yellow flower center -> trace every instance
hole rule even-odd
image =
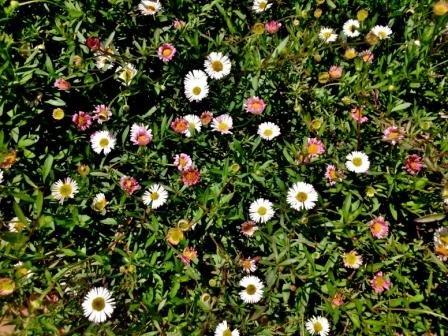
[[[336,170],[331,170],[329,173],[330,179],[334,180],[338,178],[338,176]]]
[[[384,31],[379,31],[378,34],[378,36],[380,39],[385,38],[387,37],[387,33]]]
[[[443,235],[442,237],[441,235],[439,239],[440,241],[443,245],[447,245],[448,247],[448,235]]]
[[[315,332],[319,332],[323,331],[323,327],[321,323],[319,322],[315,322],[313,325],[313,329]]]
[[[156,7],[153,5],[151,4],[144,7],[150,12],[154,12],[156,11]]]
[[[271,136],[273,135],[273,131],[271,129],[267,129],[263,131],[263,135],[267,137]]]
[[[309,144],[307,150],[309,155],[310,153],[311,155],[319,153],[319,146],[317,144],[311,143],[313,144]]]
[[[385,281],[383,277],[379,276],[377,278],[376,276],[375,283],[376,287],[383,287],[385,285]]]
[[[260,9],[264,9],[262,10],[266,9],[267,5],[267,3],[265,2],[260,2],[258,5]]]
[[[324,38],[325,39],[329,39],[331,37],[332,33],[331,31],[326,31],[322,33],[322,35]]]
[[[222,335],[225,336],[232,336],[232,333],[230,329],[226,329],[223,333]]]
[[[357,263],[357,259],[358,259],[355,253],[351,252],[349,253],[345,256],[345,260],[346,264],[351,265],[355,265]]]
[[[106,305],[104,298],[100,297],[96,297],[92,302],[92,309],[98,311],[103,311]]]
[[[172,50],[169,48],[165,48],[164,50],[163,48],[162,55],[166,57],[171,55],[172,54]]]
[[[357,167],[360,167],[362,164],[363,163],[361,158],[357,157],[355,158],[353,158],[352,161],[353,165]]]
[[[97,211],[102,211],[105,207],[107,205],[107,201],[106,199],[102,199],[98,201],[94,204],[94,209]]]
[[[372,226],[372,231],[376,233],[377,234],[379,234],[382,230],[382,224],[378,222],[375,222]]]
[[[109,145],[109,140],[106,138],[102,138],[99,143],[99,146],[102,148],[104,148]]]
[[[211,63],[211,65],[212,69],[216,72],[219,72],[223,70],[223,63],[221,61],[217,60],[216,60]]]
[[[227,131],[229,128],[228,124],[222,121],[220,122],[219,122],[217,127],[219,131]]]
[[[254,295],[256,293],[256,289],[257,290],[255,285],[251,284],[249,284],[246,288],[246,290],[247,294],[252,295]]]
[[[264,207],[260,207],[257,211],[257,213],[261,216],[262,216],[266,215],[267,211],[268,210]]]
[[[296,197],[297,201],[301,202],[305,202],[307,200],[308,196],[305,192],[298,192],[296,195]]]
[[[151,200],[155,201],[155,200],[159,199],[160,195],[156,192],[152,192],[150,196]]]
[[[192,93],[195,95],[199,95],[201,93],[202,89],[199,87],[197,86],[192,89]]]
[[[261,104],[259,102],[256,102],[252,103],[252,108],[256,110],[260,109],[261,108]]]
[[[69,184],[64,184],[60,187],[59,192],[62,197],[69,197],[72,193],[73,189],[71,185]]]

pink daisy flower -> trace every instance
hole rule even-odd
[[[245,107],[246,111],[252,113],[252,114],[257,115],[261,114],[264,110],[266,106],[265,101],[264,103],[263,99],[256,97],[251,97],[247,99],[245,103]]]
[[[179,133],[181,134],[186,132],[189,128],[189,123],[185,118],[181,117],[182,118],[176,118],[171,124],[171,128],[175,131],[173,132]]]
[[[199,170],[196,168],[192,168],[190,167],[189,169],[184,171],[182,175],[182,180],[185,185],[190,186],[197,185],[195,184],[199,183],[201,176]]]
[[[183,172],[189,170],[192,166],[192,161],[191,157],[187,154],[183,153],[179,154],[176,154],[174,158],[174,163],[177,167],[179,171]]]
[[[376,274],[370,281],[370,284],[373,288],[376,293],[381,293],[385,290],[389,290],[391,286],[391,285],[390,281],[383,277],[383,272],[381,271],[377,273]]]
[[[131,134],[130,138],[133,144],[136,145],[140,146],[144,146],[148,144],[152,141],[152,132],[150,128],[149,130],[149,127],[142,124],[138,124],[134,123],[131,128]]]
[[[265,29],[268,33],[273,34],[278,32],[282,25],[282,24],[277,21],[273,20],[271,20],[265,24]]]
[[[249,237],[253,236],[254,233],[259,229],[255,222],[253,221],[247,221],[241,224],[241,232],[244,236]]]
[[[131,195],[136,191],[140,189],[141,189],[141,187],[138,183],[136,179],[134,177],[130,177],[124,176],[120,179],[120,185],[122,189],[130,195]]]
[[[78,129],[83,131],[91,127],[92,121],[92,117],[88,114],[86,112],[80,111],[78,113],[74,114],[72,118],[72,122],[75,123]]]
[[[342,74],[342,67],[338,66],[331,66],[328,72],[330,76],[331,79],[337,79],[341,78]]]
[[[62,91],[67,91],[71,88],[71,84],[67,80],[61,79],[57,79],[56,81],[55,79],[54,86],[57,88]]]
[[[99,123],[97,124],[102,124],[104,122],[109,120],[112,114],[111,110],[105,105],[103,104],[99,105],[96,105],[95,107],[93,119],[97,121]]]
[[[369,64],[373,62],[374,57],[373,53],[369,50],[365,50],[360,53],[359,54],[359,55],[362,59],[364,62]]]
[[[405,167],[407,172],[410,174],[414,175],[421,171],[421,170],[423,166],[421,162],[421,157],[416,154],[411,154],[413,155],[408,156],[406,160],[406,165]]]
[[[389,142],[393,145],[397,144],[399,142],[404,139],[404,129],[400,127],[401,128],[394,126],[389,126],[383,133],[383,140]]]
[[[328,181],[331,186],[335,185],[337,181],[342,181],[343,173],[342,171],[337,169],[336,166],[332,165],[327,165],[325,175]]]
[[[307,157],[308,159],[320,156],[322,154],[326,151],[322,142],[316,138],[308,138],[307,141],[307,145],[306,149],[307,153]]]
[[[379,239],[386,237],[388,233],[389,229],[389,222],[385,221],[384,217],[380,216],[370,222],[370,229],[372,233],[373,236]]]
[[[163,43],[158,49],[158,54],[159,58],[165,62],[168,62],[172,60],[177,51],[175,47],[171,44],[167,43]]]
[[[360,106],[352,109],[351,113],[351,117],[360,124],[364,123],[368,121],[368,119],[367,117],[362,115],[363,109],[364,111],[364,106]]]

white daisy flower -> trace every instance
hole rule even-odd
[[[239,336],[239,331],[236,329],[235,328],[232,332],[230,329],[227,324],[227,321],[223,321],[216,327],[215,332],[215,336]]]
[[[142,198],[143,199],[143,203],[148,206],[151,205],[151,208],[154,209],[158,208],[164,204],[166,203],[168,197],[168,193],[163,186],[162,186],[158,184],[154,184],[145,192]]]
[[[66,198],[74,198],[74,195],[79,192],[77,182],[73,180],[69,177],[67,177],[63,182],[61,179],[54,183],[51,189],[52,191],[52,195],[55,199],[59,200],[59,203],[62,204]]]
[[[214,79],[220,79],[226,76],[230,73],[231,67],[231,63],[228,57],[223,55],[221,52],[211,52],[208,56],[204,63],[205,70],[210,77]]]
[[[195,115],[187,115],[183,118],[187,120],[189,124],[189,128],[184,132],[185,136],[190,137],[192,136],[192,129],[195,133],[201,131],[201,125],[202,125],[201,121],[199,117]]]
[[[186,76],[184,80],[184,88],[185,94],[189,101],[200,101],[206,97],[207,97],[209,90],[206,73],[201,70],[194,70],[189,72]]]
[[[275,124],[271,122],[266,122],[259,125],[257,133],[261,138],[267,140],[271,140],[280,135],[280,128]]]
[[[287,201],[290,206],[294,209],[299,211],[303,209],[308,210],[314,208],[316,203],[318,199],[318,195],[313,186],[310,184],[302,182],[297,182],[288,190],[287,197]]]
[[[105,154],[109,154],[114,147],[116,143],[116,139],[114,135],[108,131],[97,131],[91,135],[91,139],[90,140],[92,148],[96,153],[100,154],[102,150]]]
[[[359,29],[360,25],[360,24],[358,20],[350,19],[349,20],[345,22],[343,26],[343,30],[344,34],[348,37],[356,37],[360,35]]]
[[[229,134],[233,133],[229,130],[231,130],[233,126],[233,122],[232,117],[227,114],[225,114],[217,117],[213,119],[212,124],[212,129],[221,133],[222,134]]]
[[[319,33],[319,38],[323,41],[327,43],[333,42],[336,41],[337,37],[337,35],[332,28],[322,28]]]
[[[387,39],[388,39],[391,34],[392,34],[392,29],[387,26],[383,26],[377,25],[371,29],[371,32],[377,36],[380,40]]]
[[[123,67],[119,66],[116,70],[117,74],[118,72],[118,77],[123,83],[124,84],[128,86],[137,73],[137,71],[134,66],[133,64],[128,63]]]
[[[362,256],[358,255],[356,251],[350,251],[352,252],[344,253],[342,257],[343,261],[345,267],[350,268],[357,269],[362,265],[363,259],[362,261]]]
[[[138,9],[141,11],[142,15],[153,15],[160,11],[161,7],[162,7],[159,1],[140,1],[142,2],[138,5]]]
[[[330,327],[328,320],[324,317],[318,316],[320,317],[314,317],[314,316],[308,320],[305,325],[308,332],[312,335],[326,336],[329,333]]]
[[[346,157],[347,160],[345,164],[348,170],[357,173],[363,173],[367,172],[370,166],[370,163],[368,157],[365,153],[356,151],[355,151],[351,153]]]
[[[27,217],[26,219],[25,217],[26,221],[24,224],[18,217],[15,217],[11,219],[8,224],[8,228],[10,232],[19,232],[28,227],[30,223],[30,221]]]
[[[264,285],[262,281],[258,277],[254,276],[245,276],[239,283],[240,287],[241,286],[245,288],[239,293],[241,299],[246,303],[257,303],[262,299],[263,295],[263,291]]]
[[[26,267],[22,261],[17,262],[19,263],[14,264],[14,268],[15,267],[18,274],[22,277],[30,278],[31,277],[35,274],[34,273]]]
[[[251,204],[249,209],[250,215],[251,220],[262,223],[266,222],[273,217],[275,212],[272,206],[273,204],[268,200],[260,198],[255,201]]]
[[[106,206],[108,203],[107,199],[105,197],[104,193],[97,193],[95,197],[92,202],[92,207],[95,211],[99,212],[103,211]]]
[[[113,299],[111,294],[106,288],[100,287],[91,289],[84,299],[82,306],[84,312],[84,316],[94,323],[100,323],[106,321],[107,318],[110,317],[113,312],[115,305],[114,299]]]
[[[268,9],[273,5],[267,2],[269,1],[265,0],[254,0],[254,2],[252,8],[256,13],[260,13]]]

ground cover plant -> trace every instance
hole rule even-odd
[[[1,1],[0,34],[0,335],[267,335],[445,335],[448,328],[447,278],[448,238],[447,83],[448,3],[443,1],[284,0],[214,1],[53,0]]]

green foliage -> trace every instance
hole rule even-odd
[[[160,2],[163,9],[154,15],[142,15],[135,0],[34,0],[21,2],[0,0],[4,12],[0,19],[0,161],[3,180],[0,185],[0,278],[14,279],[15,291],[7,295],[0,286],[2,324],[14,325],[17,335],[210,335],[224,319],[243,335],[305,335],[309,317],[326,316],[332,335],[402,335],[445,334],[448,323],[446,245],[434,243],[434,234],[447,225],[448,168],[446,59],[448,36],[448,15],[434,15],[432,1],[401,0],[397,1],[270,1],[273,6],[260,14],[252,10],[253,1],[214,0],[210,1],[174,0]],[[232,62],[231,74],[221,79],[208,79],[209,95],[199,102],[189,102],[184,93],[184,77],[189,71],[204,68],[204,61],[211,52],[223,52]],[[190,137],[175,132],[171,124],[176,118],[191,114],[198,116],[204,111],[233,117],[232,134],[221,134],[205,124]],[[112,315],[104,324],[92,324],[83,314],[82,303],[89,290],[95,287],[108,287],[117,305]],[[245,276],[241,263],[247,258],[259,257],[255,274],[265,284],[263,299],[254,305],[241,301],[239,281]],[[274,203],[275,216],[265,223],[257,223],[259,230],[250,238],[241,233],[242,224],[250,219],[249,206],[261,197]],[[312,184],[320,197],[313,209],[296,211],[287,203],[287,191],[298,181]],[[187,152],[202,175],[199,184],[187,187],[173,161],[174,155]],[[112,111],[111,119],[81,131],[71,119],[81,110],[91,114],[102,103]],[[96,153],[91,146],[91,133],[106,129],[116,136],[116,145],[108,155]],[[156,183],[168,190],[168,202],[155,210],[142,202],[143,192]],[[369,155],[370,167],[366,174],[356,174],[345,167],[346,155],[357,150]],[[55,183],[68,177],[75,180],[80,191],[60,204],[52,194]],[[341,26],[363,9],[369,11],[357,38],[346,38]],[[130,140],[133,123],[148,125],[154,138],[147,146],[135,146]],[[369,45],[366,36],[375,25],[391,27],[391,37]],[[282,134],[269,142],[256,133],[262,122],[274,122]],[[267,107],[260,116],[246,112],[245,101],[254,95],[263,99]],[[389,224],[389,233],[380,239],[372,235],[371,223],[382,216]],[[392,283],[390,289],[376,294],[370,282],[379,271]],[[355,250],[364,260],[358,269],[345,268],[342,255]],[[136,177],[142,188],[131,195],[119,185],[124,176]],[[167,63],[158,58],[158,47],[170,42],[178,51]],[[318,138],[325,146],[324,154],[310,158],[307,139]],[[394,144],[383,137],[386,128],[396,125],[405,137]],[[421,156],[422,170],[411,175],[405,167],[411,154]],[[318,36],[322,27],[333,27],[338,35],[334,43],[324,43]],[[135,66],[136,74],[127,86],[117,77],[128,64]],[[186,266],[180,257],[187,247],[194,247],[199,254]],[[279,32],[256,31],[273,19],[282,24]],[[178,245],[169,241],[171,228],[183,228],[183,238]],[[334,165],[340,177],[331,184],[325,176],[328,165]],[[350,114],[359,108],[369,121],[358,124]],[[100,210],[91,203],[102,192],[108,202]],[[59,91],[54,84],[57,79],[66,79],[72,87]],[[359,53],[368,49],[374,55],[372,63],[366,62]],[[109,69],[98,69],[100,56],[112,63]],[[340,79],[330,73],[332,65],[343,67]],[[355,48],[359,55],[351,59],[343,56],[348,48]],[[88,44],[93,36],[102,42],[96,50]],[[61,118],[56,117],[58,107],[64,112]],[[340,296],[344,304],[334,304]]]

